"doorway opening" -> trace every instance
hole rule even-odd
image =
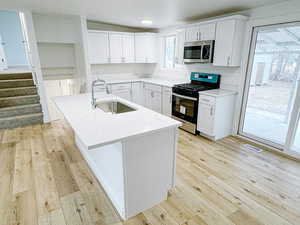
[[[24,16],[22,12],[12,11],[0,10],[0,72],[5,73],[12,73],[22,71],[26,72],[31,71],[31,66],[29,54],[30,52],[28,42],[25,20]]]

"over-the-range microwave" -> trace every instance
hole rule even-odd
[[[210,40],[208,41],[203,41],[189,42],[185,42],[184,47],[184,63],[212,63],[213,61],[214,47],[215,40]]]

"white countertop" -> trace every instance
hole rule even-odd
[[[223,89],[211,89],[213,90],[202,91],[198,93],[201,94],[210,96],[214,97],[221,97],[231,95],[236,95],[237,93],[237,92],[229,90]]]
[[[162,129],[173,127],[178,127],[181,123],[168,117],[141,106],[120,98],[113,95],[108,95],[101,93],[96,93],[97,101],[102,101],[117,100],[130,106],[138,110],[119,114],[111,114],[103,112],[100,108],[92,109],[91,104],[91,93],[83,94],[71,96],[62,96],[53,98],[54,101],[58,108],[64,115],[76,134],[86,146],[89,150],[90,149],[125,139],[131,137]]]
[[[105,79],[105,80],[108,84],[133,82],[144,82],[159,85],[168,87],[172,87],[177,84],[186,83],[190,82],[189,81],[179,80],[172,80],[172,81],[160,79],[158,78],[136,78],[138,79],[132,78],[134,79]]]

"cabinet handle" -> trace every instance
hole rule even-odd
[[[152,90],[151,92],[151,96],[153,99],[154,95],[154,92]]]
[[[210,111],[210,115],[213,116],[213,107],[211,107]]]
[[[199,32],[199,35],[198,40],[201,40],[201,32]]]
[[[197,32],[197,40],[199,40],[199,32]]]
[[[227,66],[231,65],[230,64],[230,56],[228,56],[227,59]]]
[[[169,103],[172,103],[172,93],[169,98]]]

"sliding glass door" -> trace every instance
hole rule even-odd
[[[299,104],[300,99],[299,94],[300,60],[300,23],[289,23],[284,24],[260,27],[254,28],[253,33],[250,55],[248,65],[247,78],[244,91],[243,107],[239,130],[240,135],[253,139],[280,149],[287,150],[296,149],[300,152],[300,137],[299,116]]]

